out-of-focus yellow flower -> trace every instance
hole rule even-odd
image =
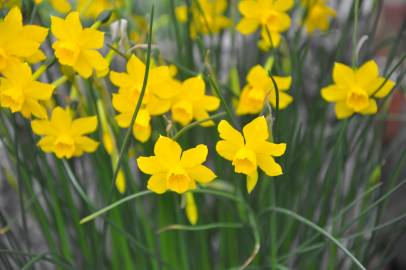
[[[335,63],[333,71],[333,78],[334,84],[327,86],[321,90],[321,95],[326,101],[335,103],[335,112],[338,119],[342,119],[350,117],[355,113],[359,113],[365,115],[375,114],[377,111],[377,103],[375,98],[385,98],[393,88],[395,84],[393,81],[389,80],[383,85],[385,78],[379,76],[379,70],[378,66],[374,60],[370,60],[364,64],[359,68],[354,70],[350,67],[340,63]],[[382,86],[382,87],[378,92],[377,90]]]
[[[168,66],[152,67],[149,72],[149,76],[146,90],[141,110],[139,112],[133,128],[133,134],[137,140],[144,142],[148,140],[151,134],[151,127],[150,125],[151,115],[158,115],[167,112],[170,108],[172,98],[179,92],[179,83],[174,80],[171,76],[170,70]],[[120,113],[115,117],[119,126],[125,128],[129,126],[138,100],[140,96],[144,79],[145,67],[144,63],[133,54],[127,64],[127,72],[122,73],[111,71],[110,78],[113,84],[119,87],[118,93],[113,94],[112,102],[114,108]]]
[[[209,117],[208,112],[218,109],[220,101],[217,97],[205,95],[205,82],[201,77],[197,76],[186,80],[182,83],[179,94],[174,98],[173,104],[171,108],[172,117],[174,121],[178,122],[184,126],[190,123],[193,119],[197,120],[201,120]],[[201,124],[203,126],[207,126],[214,125],[214,121],[208,121]]]
[[[195,200],[193,195],[191,192],[187,192],[186,194],[185,192],[185,205],[186,215],[189,221],[192,225],[195,225],[197,223],[198,217],[198,212]]]
[[[272,47],[278,47],[281,39],[281,33],[289,29],[291,22],[289,15],[286,12],[290,10],[294,3],[294,0],[242,0],[239,4],[239,10],[244,17],[240,21],[237,26],[237,30],[244,35],[248,35],[254,33],[261,26],[261,35],[262,39],[259,43],[260,49],[266,50]]]
[[[103,11],[112,9],[116,7],[120,7],[122,5],[122,1],[120,0],[78,0],[77,5],[77,9],[83,17],[90,18],[97,18],[97,16],[101,14]]]
[[[125,192],[126,188],[126,182],[123,170],[121,169],[120,169],[117,175],[116,182],[115,180],[115,185],[118,191],[122,194]]]
[[[152,176],[149,178],[147,188],[156,193],[161,194],[169,190],[179,193],[183,193],[196,187],[196,181],[202,184],[205,184],[213,180],[216,176],[210,169],[202,164],[206,159],[208,152],[207,146],[201,144],[195,147],[182,152],[180,145],[176,141],[164,136],[160,136],[154,147],[154,156],[144,157],[138,157],[137,162],[138,166],[141,171]]]
[[[4,1],[6,0],[1,0],[0,3],[0,9],[7,8],[17,7],[21,7],[22,1],[23,0],[10,0]]]
[[[108,68],[108,63],[96,49],[102,48],[104,40],[104,33],[100,31],[90,28],[83,28],[80,21],[78,12],[72,12],[67,15],[66,19],[62,19],[51,15],[51,31],[58,40],[51,45],[55,51],[55,54],[61,64],[73,67],[82,77],[87,78],[91,76],[94,69],[101,72]]]
[[[47,118],[47,111],[44,105],[40,104],[39,101],[46,101],[50,99],[54,89],[52,85],[36,81],[32,73],[30,66],[26,63],[17,62],[17,63],[9,65],[9,67],[3,71],[3,77],[0,78],[0,103],[2,107],[9,108],[13,113],[20,112],[24,117],[29,118],[33,115],[38,118],[42,119]]]
[[[38,135],[45,136],[38,142],[38,146],[45,152],[54,152],[58,158],[70,158],[75,156],[79,156],[86,152],[90,153],[95,151],[99,143],[84,135],[94,132],[97,127],[97,120],[96,116],[80,118],[73,120],[69,111],[57,106],[53,111],[50,120],[35,120],[31,122],[31,125],[34,133]]]
[[[64,14],[69,12],[71,9],[72,8],[70,2],[67,0],[50,0],[50,2],[53,8],[57,11]]]
[[[34,0],[34,3],[37,5],[41,4],[43,0]]]
[[[41,44],[47,36],[48,31],[46,28],[34,25],[27,25],[23,26],[22,21],[22,15],[20,9],[17,7],[13,7],[9,12],[4,19],[0,21],[0,72],[3,72],[9,65],[31,57],[42,53],[39,49]]]
[[[243,89],[237,107],[237,114],[258,114],[263,108],[267,99],[273,107],[276,107],[276,93],[272,79],[268,75],[266,70],[261,65],[255,65],[250,71],[247,76],[247,85]],[[285,109],[294,99],[288,94],[285,91],[289,89],[291,84],[291,77],[289,76],[285,77],[273,76],[278,87],[279,101],[279,109]]]
[[[308,13],[306,19],[305,17],[304,25],[308,33],[312,33],[316,30],[324,31],[328,30],[331,18],[336,16],[335,10],[331,8],[326,5],[326,0],[302,0],[303,5],[308,8]]]
[[[226,28],[230,26],[232,23],[230,19],[223,15],[227,8],[227,0],[199,0],[197,1],[193,1],[191,9],[192,17],[190,32],[191,38],[195,39],[198,33],[206,34],[213,33],[217,33]],[[181,6],[176,9],[176,16],[179,21],[183,23],[187,22],[188,19],[187,8],[186,6]]]
[[[277,176],[282,174],[282,169],[280,165],[274,161],[274,157],[278,157],[284,154],[286,147],[286,143],[275,144],[268,141],[269,135],[268,126],[266,120],[262,115],[249,123],[243,128],[243,134],[233,128],[227,121],[223,120],[218,124],[218,129],[221,140],[216,144],[216,149],[219,155],[228,160],[232,161],[235,172],[247,175],[247,188],[248,192],[252,191],[257,183],[258,177],[257,166],[269,176]]]

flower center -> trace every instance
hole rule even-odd
[[[21,110],[25,100],[25,97],[23,93],[20,88],[9,88],[1,93],[0,96],[1,106],[8,108],[14,113]]]
[[[243,147],[236,153],[233,159],[232,164],[235,168],[235,172],[244,174],[249,175],[257,168],[256,157],[255,152],[250,149],[246,147]]]
[[[7,63],[7,56],[5,52],[1,47],[0,50],[0,70],[4,69],[5,67],[6,69]]]
[[[179,193],[183,193],[192,188],[193,188],[193,182],[183,168],[179,166],[173,168],[168,172],[166,180],[167,187],[171,190],[176,192]]]
[[[368,95],[365,90],[357,86],[351,88],[347,95],[347,105],[355,111],[358,112],[368,107],[369,103],[369,99]]]
[[[60,62],[65,65],[73,66],[76,62],[79,56],[80,52],[80,48],[75,44],[71,42],[57,42],[59,43],[55,43],[54,47],[55,49],[55,53]]]
[[[179,101],[181,102],[177,102],[172,108],[172,116],[174,120],[179,122],[183,125],[187,125],[193,118],[193,108],[191,104],[189,102],[185,101]]]
[[[63,134],[58,136],[55,142],[54,147],[54,151],[58,158],[67,157],[65,158],[70,158],[73,156],[75,149],[75,145],[74,141],[71,136],[70,136],[66,134]]]

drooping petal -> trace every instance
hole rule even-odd
[[[251,174],[246,176],[246,184],[247,192],[249,193],[253,192],[252,191],[255,187],[257,183],[258,179],[258,171],[256,170]]]
[[[167,189],[165,175],[166,174],[160,173],[159,174],[155,174],[150,177],[147,184],[147,188],[152,191],[158,194],[161,194],[167,191],[168,187]]]
[[[200,144],[195,147],[187,150],[182,153],[181,162],[182,166],[186,168],[187,167],[193,167],[204,162],[206,160],[208,152],[207,146],[202,144]]]
[[[96,116],[93,116],[89,117],[84,117],[73,120],[71,124],[71,130],[70,128],[71,133],[73,136],[77,136],[94,132],[96,130],[97,126],[97,118]]]
[[[275,162],[274,158],[268,155],[258,155],[257,160],[258,166],[269,176],[277,176],[282,174],[282,168],[279,164]]]

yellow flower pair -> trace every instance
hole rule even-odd
[[[219,106],[219,98],[205,95],[205,85],[204,80],[200,77],[189,78],[183,82],[179,82],[173,78],[169,66],[155,66],[150,69],[146,90],[141,109],[138,114],[133,129],[133,134],[136,139],[142,142],[146,141],[150,138],[152,129],[150,124],[151,116],[161,115],[171,110],[173,120],[183,125],[187,125],[194,119],[201,120],[209,117],[208,112],[216,110]],[[112,102],[114,107],[119,113],[116,117],[117,124],[123,128],[129,127],[131,120],[133,114],[142,89],[145,71],[145,64],[133,54],[127,63],[127,72],[120,72],[111,71],[110,78],[113,84],[119,87],[119,91],[113,95]],[[209,125],[213,123],[208,121],[202,125]]]
[[[137,162],[140,170],[147,174],[153,175],[148,179],[148,189],[156,193],[160,194],[170,190],[179,193],[183,193],[196,188],[196,181],[202,184],[205,184],[215,179],[216,175],[208,168],[201,164],[206,160],[208,151],[206,146],[201,144],[183,152],[178,143],[167,137],[160,136],[155,145],[154,150],[154,156],[137,158]],[[282,169],[280,165],[275,162],[274,157],[282,156],[286,148],[286,144],[276,144],[269,142],[269,136],[268,125],[264,117],[260,116],[248,124],[243,129],[243,134],[233,128],[227,121],[223,120],[218,124],[218,129],[221,140],[216,144],[216,150],[220,156],[232,162],[235,172],[247,175],[247,188],[248,192],[252,191],[256,184],[258,179],[258,167],[269,176],[276,176],[282,174]]]

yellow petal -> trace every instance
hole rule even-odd
[[[197,223],[198,215],[196,204],[192,193],[190,192],[188,192],[185,194],[186,198],[186,204],[185,208],[186,212],[186,215],[189,221],[192,225],[195,225]]]
[[[201,101],[201,105],[203,106],[205,110],[209,111],[213,111],[218,109],[220,104],[220,99],[216,97],[212,96],[204,96]]]
[[[272,82],[267,72],[262,66],[258,65],[257,65],[250,69],[250,70],[247,76],[247,82],[254,87],[261,88],[268,88],[268,87]]]
[[[203,79],[199,76],[198,76],[187,79],[183,82],[182,87],[184,90],[185,91],[191,93],[193,96],[198,97],[203,96],[205,92],[205,83]]]
[[[188,174],[192,179],[197,181],[202,184],[205,184],[210,182],[216,178],[216,176],[211,169],[203,165],[198,165],[192,168],[186,168],[186,170]]]
[[[281,143],[277,144],[266,141],[265,141],[261,143],[258,143],[256,149],[255,147],[255,152],[258,154],[265,154],[278,157],[278,156],[282,156],[285,153],[286,149],[286,145],[285,143]]]
[[[126,182],[123,170],[121,169],[120,169],[117,175],[116,182],[115,180],[115,185],[118,191],[122,194],[125,192],[126,188]]]
[[[123,113],[116,116],[115,115],[115,119],[119,127],[124,128],[130,127],[129,126],[131,122],[132,114],[130,113]]]
[[[335,108],[336,117],[339,119],[344,119],[349,117],[353,115],[354,111],[347,106],[345,101],[341,102],[336,103]]]
[[[379,76],[379,70],[378,66],[374,60],[370,60],[364,64],[355,72],[357,83],[361,85],[361,86],[365,86],[369,84],[374,79]]]
[[[355,80],[355,74],[352,68],[349,67],[343,64],[336,62],[333,69],[333,78],[335,83],[338,84],[342,84],[348,86],[350,86],[354,84]]]
[[[347,91],[345,89],[341,88],[336,85],[332,85],[325,87],[321,90],[321,92],[322,98],[329,102],[335,102],[345,100],[347,95]]]
[[[137,164],[139,169],[146,174],[154,174],[166,172],[167,168],[166,164],[160,162],[160,160],[155,156],[150,156],[148,157],[139,157],[137,160]]]
[[[182,166],[186,168],[187,167],[193,167],[202,163],[206,160],[208,152],[207,146],[202,144],[200,144],[195,147],[187,150],[182,153],[181,162]]]
[[[151,126],[149,124],[145,126],[143,124],[142,126],[135,123],[133,127],[133,134],[135,138],[139,141],[143,143],[149,140],[150,136],[151,136],[152,130]],[[137,118],[138,120],[138,117]]]
[[[4,18],[4,22],[8,25],[17,25],[22,26],[22,15],[20,9],[16,6],[12,8]]]
[[[268,125],[264,116],[259,116],[246,125],[244,126],[243,131],[244,137],[247,144],[247,145],[254,146],[258,143],[262,141],[266,141],[269,137]]]
[[[389,80],[388,80],[385,82],[385,78],[381,77],[378,78],[368,86],[368,94],[370,95],[375,94],[374,97],[379,98],[383,98],[387,96],[395,86],[395,84],[393,81]],[[377,93],[376,91],[380,88],[380,89]]]
[[[127,73],[121,73],[113,71],[111,71],[110,74],[110,79],[113,84],[119,87],[129,87],[133,83],[130,77]]]
[[[56,107],[53,111],[52,113],[51,120],[51,125],[55,128],[60,132],[66,131],[70,128],[71,122],[71,117],[69,113],[67,111],[60,107]]]
[[[126,66],[127,70],[130,75],[134,75],[136,78],[137,76],[142,79],[143,79],[145,71],[145,64],[135,55],[131,55],[131,56]]]
[[[255,187],[257,183],[258,179],[258,172],[256,169],[251,175],[247,175],[246,180],[246,184],[247,192],[249,193],[253,192],[252,191]]]
[[[283,174],[281,166],[277,163],[275,162],[274,158],[268,155],[258,155],[257,160],[258,166],[269,176],[277,176]]]
[[[82,53],[88,62],[94,69],[99,70],[104,70],[108,68],[108,63],[107,61],[98,51],[94,50],[83,50]]]
[[[233,160],[235,155],[239,149],[240,148],[229,141],[222,140],[216,143],[216,150],[219,155],[224,158],[228,160]]]
[[[240,1],[238,7],[239,10],[242,15],[249,18],[256,18],[260,17],[260,16],[263,11],[258,3],[258,1],[250,0],[243,0],[245,1]]]
[[[93,71],[92,67],[92,63],[88,61],[87,57],[81,54],[76,61],[76,62],[73,67],[75,71],[77,71],[79,75],[86,79],[90,77],[91,76]]]
[[[378,109],[377,106],[377,101],[376,103],[375,99],[371,98],[370,100],[369,98],[369,103],[368,107],[361,111],[360,113],[366,115],[374,114],[376,113]]]
[[[92,152],[96,151],[97,147],[98,147],[99,143],[94,140],[89,138],[90,137],[82,136],[80,137],[75,138],[75,147],[85,152],[91,153]]]
[[[177,164],[180,160],[182,150],[179,144],[175,141],[167,137],[161,135],[158,139],[154,147],[154,152],[157,157],[158,158],[163,162],[167,162],[169,166]]]
[[[167,189],[166,183],[165,174],[161,173],[159,174],[155,174],[150,177],[148,181],[147,188],[152,191],[158,194],[161,194],[167,191],[168,187]]]
[[[35,81],[34,81],[28,85],[26,91],[25,89],[25,94],[30,97],[39,100],[46,100],[50,99],[51,96],[55,87],[52,85]]]
[[[294,3],[294,0],[276,0],[274,1],[273,2],[273,8],[278,11],[281,12],[285,12],[291,9]]]
[[[89,117],[85,117],[76,119],[72,121],[71,126],[71,134],[75,136],[91,133],[95,131],[97,127],[97,118],[96,116],[93,116]]]
[[[274,79],[278,87],[278,90],[283,91],[283,90],[287,90],[289,89],[291,85],[292,77],[290,76],[283,77],[279,76],[273,76]]]
[[[90,28],[85,28],[81,33],[81,35],[79,41],[80,46],[85,49],[98,49],[103,47],[104,39],[104,33],[100,31]]]
[[[56,135],[56,133],[57,133],[48,120],[34,120],[32,121],[31,122],[31,126],[34,133],[38,135]]]
[[[259,20],[255,18],[242,18],[238,24],[237,26],[237,30],[241,33],[245,35],[247,35],[251,34],[256,31],[259,25]]]
[[[284,92],[278,92],[279,96],[279,109],[284,109],[293,102],[293,97],[288,94]],[[271,92],[269,95],[269,100],[273,107],[276,107],[276,94],[275,92]]]
[[[37,145],[41,148],[41,150],[48,153],[53,151],[53,149],[55,141],[55,137],[53,136],[46,136],[39,141]]]
[[[221,120],[219,124],[218,125],[218,130],[220,138],[229,142],[236,146],[234,147],[240,148],[244,146],[244,139],[240,132],[239,132],[235,129],[225,120]]]

